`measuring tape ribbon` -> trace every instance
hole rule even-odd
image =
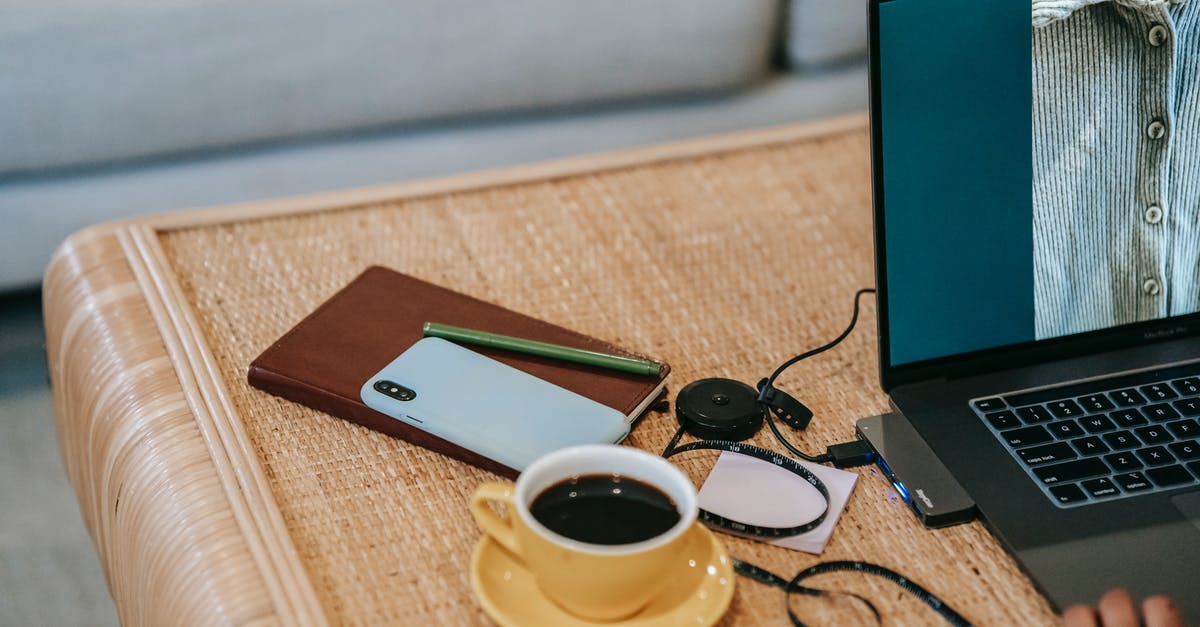
[[[699,450],[717,450],[745,455],[775,465],[800,477],[815,488],[823,497],[824,509],[812,520],[799,525],[787,527],[773,527],[751,524],[733,520],[703,509],[699,510],[698,519],[707,525],[737,535],[760,538],[783,538],[802,534],[817,528],[823,523],[828,514],[830,506],[830,495],[828,489],[820,479],[797,461],[764,448],[737,442],[717,440],[703,440],[680,445],[675,445],[683,433],[682,428],[668,445],[662,456],[668,458],[687,452]]]
[[[827,517],[830,506],[830,495],[826,486],[819,478],[796,460],[764,448],[739,442],[719,440],[701,440],[679,445],[685,429],[679,428],[661,455],[667,459],[683,453],[701,450],[714,450],[745,455],[784,469],[802,478],[822,495],[825,505],[820,514],[812,520],[792,527],[771,527],[740,522],[700,508],[697,518],[705,524],[721,531],[744,537],[774,539],[799,535],[819,527]],[[802,570],[789,581],[760,567],[734,558],[733,565],[738,574],[767,585],[781,588],[788,594],[800,594],[811,596],[845,595],[862,602],[881,623],[881,616],[875,605],[869,600],[855,593],[820,589],[801,586],[800,582],[811,577],[832,572],[855,572],[880,577],[895,584],[928,606],[955,627],[971,627],[971,623],[944,601],[918,584],[897,572],[874,563],[847,560],[820,562]],[[794,627],[807,627],[794,613],[789,603],[786,609]]]

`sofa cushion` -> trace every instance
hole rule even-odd
[[[791,0],[788,9],[788,25],[787,48],[789,58],[793,65],[799,67],[809,67],[842,62],[864,56],[867,51],[867,0]]]
[[[93,164],[211,148],[506,111],[731,88],[754,80],[765,73],[777,20],[777,0],[607,0],[603,3],[538,0],[479,2],[472,0],[170,0],[11,0],[0,7],[0,174]]]

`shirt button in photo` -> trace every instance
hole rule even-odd
[[[1152,278],[1148,278],[1142,283],[1142,288],[1145,293],[1152,296],[1160,293],[1160,287],[1159,282]]]
[[[1146,130],[1148,137],[1155,140],[1163,138],[1166,132],[1166,125],[1161,121],[1155,118],[1148,126]]]
[[[1167,28],[1161,24],[1157,24],[1150,29],[1148,35],[1149,41],[1151,45],[1157,47],[1162,45],[1167,42],[1169,36],[1169,32]]]
[[[1147,223],[1152,224],[1157,224],[1162,220],[1163,212],[1159,206],[1155,205],[1152,205],[1146,209],[1144,213],[1144,218]]]

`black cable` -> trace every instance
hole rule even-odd
[[[844,340],[852,331],[856,324],[860,309],[860,297],[865,294],[873,294],[877,291],[873,288],[862,288],[857,291],[854,298],[854,306],[851,321],[845,330],[838,336],[827,344],[798,355],[781,364],[767,379],[768,384],[774,384],[775,380],[789,367],[802,360],[829,350]]]
[[[794,455],[813,463],[827,463],[833,461],[832,455],[828,452],[824,454],[816,456],[809,455],[795,446],[787,440],[777,426],[771,412],[767,410],[766,415],[767,424],[769,428],[781,445]]]
[[[786,439],[776,424],[772,411],[766,411],[767,425],[781,445],[794,455],[812,463],[826,463],[833,462],[839,468],[865,464],[873,459],[870,450],[861,446],[856,441],[831,446],[824,454],[815,456],[805,453]],[[788,368],[798,362],[831,349],[843,341],[855,328],[860,310],[860,300],[863,295],[876,293],[875,288],[862,288],[855,293],[852,317],[844,331],[833,340],[824,345],[795,356],[780,365],[766,380],[766,386],[772,386],[776,379]]]

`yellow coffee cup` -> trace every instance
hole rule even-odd
[[[686,543],[685,532],[697,522],[696,490],[685,474],[662,458],[637,449],[613,445],[583,445],[558,450],[533,461],[514,483],[484,483],[474,493],[469,507],[484,533],[522,560],[546,597],[574,615],[591,620],[616,620],[633,615],[655,597],[676,569],[687,567],[683,553]],[[531,515],[530,506],[545,489],[570,479],[594,475],[616,475],[649,485],[669,497],[679,515],[678,521],[665,531],[647,539],[623,544],[599,544],[581,541],[552,531]],[[501,515],[491,505],[496,503],[504,505]]]

